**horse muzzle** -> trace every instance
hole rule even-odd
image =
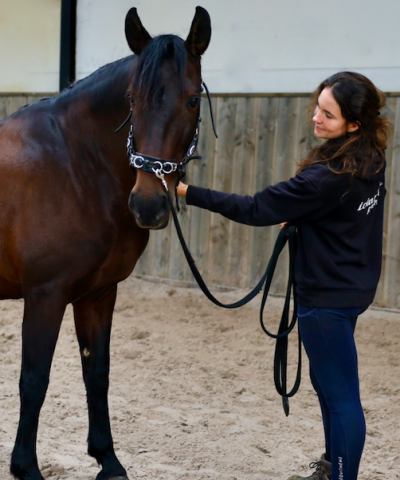
[[[149,198],[145,198],[141,193],[132,191],[129,198],[128,205],[130,210],[134,216],[137,224],[140,228],[147,229],[164,229],[168,224],[170,212],[170,209],[166,193],[158,193]]]

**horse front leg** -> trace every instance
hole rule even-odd
[[[116,298],[117,286],[113,285],[97,294],[81,300],[73,304],[76,330],[80,349],[84,381],[86,387],[89,419],[88,452],[103,467],[95,479],[99,480],[127,480],[126,472],[115,455],[109,418],[108,399],[110,357],[109,352],[112,318]]]
[[[24,295],[25,300],[22,330],[22,363],[20,379],[20,418],[15,445],[12,453],[10,471],[15,478],[22,480],[44,480],[39,470],[36,453],[36,442],[40,410],[43,404],[47,390],[52,359],[67,301],[65,295],[53,286],[30,288]]]

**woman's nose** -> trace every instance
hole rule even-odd
[[[319,113],[317,113],[319,112],[315,113],[312,119],[312,121],[316,123],[320,123],[321,121]]]

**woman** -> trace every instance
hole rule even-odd
[[[373,301],[381,271],[383,226],[385,151],[389,133],[389,122],[379,114],[385,103],[385,96],[365,76],[352,72],[339,72],[321,83],[311,98],[309,112],[313,111],[314,135],[327,141],[313,149],[300,163],[295,177],[257,193],[253,197],[219,192],[179,183],[178,195],[186,197],[186,203],[219,213],[232,220],[249,225],[264,226],[288,222],[297,224],[298,247],[296,258],[296,273],[299,327],[303,343],[309,359],[311,380],[320,401],[325,437],[325,452],[320,461],[311,465],[315,470],[307,479],[356,480],[365,438],[365,422],[360,399],[356,348],[353,335],[357,318]],[[296,475],[289,480],[299,480],[303,478]]]

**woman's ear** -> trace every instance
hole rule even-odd
[[[354,132],[359,129],[359,125],[360,126],[358,122],[349,122],[347,126],[347,132],[350,133]]]

